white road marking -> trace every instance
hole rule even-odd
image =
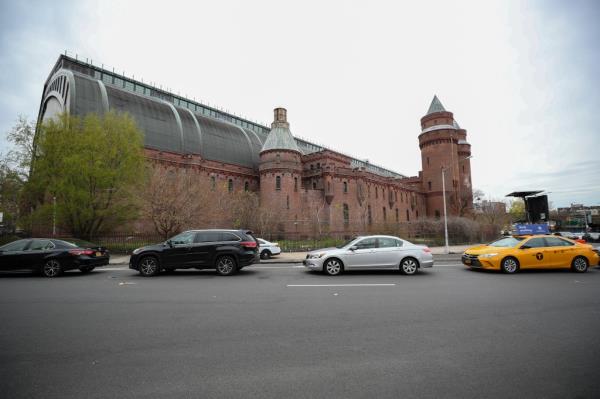
[[[305,285],[299,284],[289,284],[285,286],[289,287],[360,287],[383,286],[394,286],[397,284],[391,283],[389,284],[303,284]]]
[[[97,270],[101,270],[114,271],[117,270],[127,270],[130,268],[124,267],[103,267]]]

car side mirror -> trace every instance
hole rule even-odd
[[[171,249],[173,246],[173,244],[171,240],[170,239],[165,242],[167,246],[168,245]]]
[[[352,251],[355,251],[359,248],[356,246],[351,246],[349,249]]]

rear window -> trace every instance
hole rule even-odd
[[[75,248],[79,246],[74,243],[75,242],[69,242],[62,240],[54,240],[55,245],[59,248]]]
[[[221,232],[215,231],[203,231],[205,232],[200,232],[196,233],[195,242],[199,243],[206,242],[217,242],[221,240]]]
[[[220,241],[241,241],[240,237],[235,234],[227,232],[223,232],[221,233],[220,234]]]

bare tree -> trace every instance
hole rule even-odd
[[[201,216],[210,205],[209,196],[211,192],[207,189],[206,184],[201,181],[199,176],[189,170],[177,168],[167,168],[161,165],[154,165],[150,170],[150,176],[143,200],[143,214],[151,220],[157,233],[166,238],[180,231],[185,227],[193,223],[198,223]]]

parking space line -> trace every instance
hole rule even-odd
[[[289,284],[285,286],[288,287],[357,287],[390,286],[394,286],[397,284],[391,283],[387,284]]]

